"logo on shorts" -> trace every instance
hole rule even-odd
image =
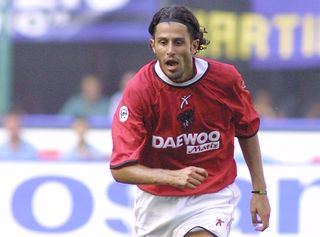
[[[217,225],[222,226],[222,224],[225,222],[220,219],[217,219],[216,224],[216,226],[219,226]]]
[[[121,122],[124,122],[128,119],[129,113],[127,106],[122,106],[119,111],[119,118]]]

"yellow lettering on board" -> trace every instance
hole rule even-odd
[[[276,15],[273,19],[274,24],[277,29],[278,29],[279,33],[279,54],[281,58],[286,59],[290,58],[292,56],[294,48],[294,31],[298,25],[299,23],[299,19],[297,15],[291,14],[287,14],[285,15]]]
[[[232,60],[239,58],[243,60],[248,60],[252,58],[256,58],[262,60],[270,57],[271,46],[277,47],[277,51],[280,58],[287,60],[291,58],[295,52],[300,52],[306,59],[320,54],[320,16],[309,13],[303,16],[296,14],[278,14],[269,19],[261,14],[247,13],[239,14],[235,12],[197,10],[195,13],[201,25],[207,29],[208,33],[203,36],[211,42],[206,50],[200,52],[203,56],[207,56],[215,58],[226,58]],[[272,31],[277,37],[275,42],[271,45],[270,38]],[[301,43],[297,45],[296,39],[301,39]]]
[[[208,48],[206,53],[216,58],[224,57],[231,59],[235,59],[237,55],[237,48],[236,44],[237,40],[237,16],[235,13],[219,11],[212,11],[207,14],[201,11],[197,11],[196,14],[200,22],[200,24],[205,26],[209,33],[205,35],[209,41],[210,39],[211,44]]]
[[[270,33],[270,27],[266,18],[261,15],[248,13],[241,14],[240,23],[240,43],[239,47],[240,51],[240,55],[242,59],[250,59],[255,53],[256,58],[263,59],[267,58],[269,54],[268,40]]]
[[[311,14],[307,14],[302,20],[302,54],[306,57],[311,57],[314,55],[315,51],[315,45],[316,47],[315,40],[315,36],[314,32],[315,26],[315,19]]]
[[[320,56],[320,16],[318,16],[317,21],[317,26],[315,36],[316,34],[315,38],[316,36],[316,51],[318,56]]]

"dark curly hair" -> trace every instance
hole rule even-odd
[[[187,26],[189,32],[194,40],[199,38],[199,44],[198,51],[201,50],[206,49],[206,46],[211,42],[204,38],[204,33],[208,33],[207,32],[205,28],[201,28],[199,23],[197,19],[194,15],[189,9],[184,6],[179,6],[173,5],[175,6],[170,6],[164,7],[157,12],[155,14],[149,26],[148,30],[150,34],[154,37],[155,29],[158,24],[162,22],[167,22],[172,21],[181,23]]]

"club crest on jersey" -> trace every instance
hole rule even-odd
[[[119,113],[119,118],[121,122],[124,122],[128,119],[129,113],[127,106],[122,106],[121,108],[120,106]]]
[[[177,119],[181,124],[181,128],[185,130],[185,129],[189,128],[189,126],[193,123],[194,119],[194,110],[192,109],[188,110],[186,110],[182,112],[179,115],[178,113]]]

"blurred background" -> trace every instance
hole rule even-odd
[[[102,236],[119,237],[130,236],[130,219],[133,187],[114,183],[107,168],[112,146],[110,135],[111,120],[125,84],[140,67],[155,57],[148,45],[150,37],[147,28],[154,13],[161,7],[172,4],[182,4],[191,8],[208,32],[206,36],[212,43],[201,55],[235,65],[244,78],[262,120],[260,138],[273,213],[270,229],[260,236],[312,236],[319,233],[314,216],[319,211],[320,185],[319,164],[320,158],[320,0],[268,0],[202,0],[194,1],[162,0],[0,0],[0,186],[2,199],[0,205],[0,235],[31,237],[42,236]],[[256,236],[251,227],[248,203],[250,188],[249,177],[238,146],[234,154],[239,166],[238,183],[243,194],[243,198],[237,211],[233,233],[233,237]]]

